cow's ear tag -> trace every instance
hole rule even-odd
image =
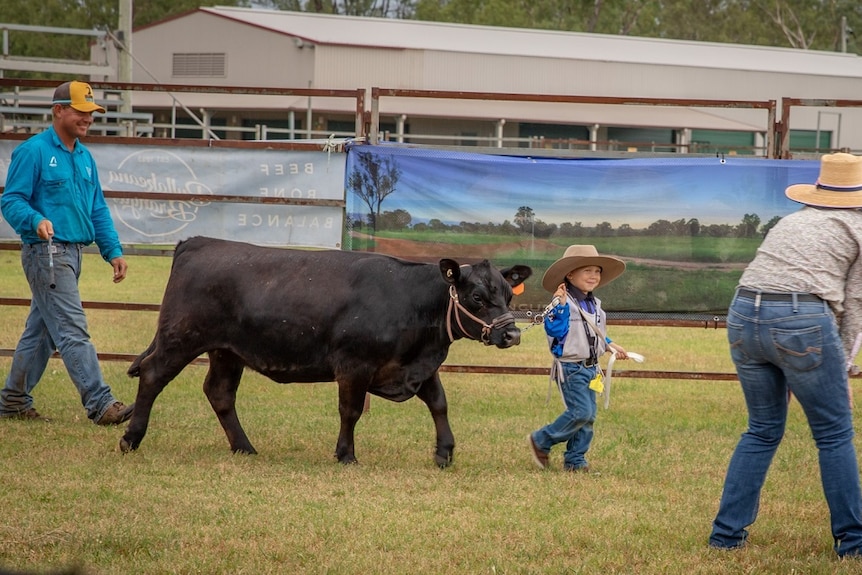
[[[446,273],[448,279],[453,277],[453,273],[452,269],[448,269]]]
[[[523,293],[525,289],[524,284],[522,283],[517,285],[512,288],[512,291],[514,295],[519,295]]]

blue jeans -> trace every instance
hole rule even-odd
[[[533,440],[540,449],[547,452],[556,444],[566,442],[566,450],[564,456],[564,467],[568,469],[576,469],[588,466],[585,455],[589,448],[594,435],[593,424],[597,415],[596,393],[588,387],[597,372],[597,366],[585,367],[578,363],[562,362],[564,380],[560,385],[563,401],[567,409],[557,419],[532,434]]]
[[[790,391],[803,408],[819,454],[819,465],[823,489],[829,510],[835,551],[841,556],[862,554],[862,498],[853,429],[844,352],[833,313],[826,302],[780,301],[759,300],[737,294],[731,304],[727,319],[727,332],[732,360],[735,365],[748,410],[748,429],[742,436],[731,458],[718,511],[709,541],[713,547],[730,548],[744,545],[747,535],[746,528],[756,520],[760,494],[770,464],[784,434]]]
[[[10,415],[28,410],[33,404],[32,391],[42,376],[55,349],[59,352],[71,379],[78,390],[89,418],[96,422],[115,401],[110,388],[104,381],[95,349],[91,341],[78,288],[78,282],[82,260],[82,246],[75,244],[56,244],[52,270],[46,242],[23,246],[21,253],[22,265],[30,287],[32,296],[30,310],[23,333],[15,350],[10,371],[0,395],[0,415]],[[49,287],[53,280],[55,288]]]

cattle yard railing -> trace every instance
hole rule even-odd
[[[739,100],[721,100],[658,98],[614,97],[482,92],[449,91],[402,89],[373,87],[371,91],[370,104],[370,123],[367,136],[369,143],[377,145],[380,135],[380,103],[382,98],[405,98],[494,101],[537,103],[662,107],[693,108],[709,108],[763,110],[766,114],[763,130],[765,137],[765,158],[777,158],[776,131],[779,127],[776,123],[777,107],[776,100],[757,101]],[[400,140],[407,137],[412,141],[420,140],[426,137],[416,134],[399,133],[394,136]],[[679,148],[688,149],[688,144],[660,144],[664,148]],[[498,130],[497,147],[503,148],[502,124]],[[599,144],[597,140],[590,140],[590,149],[595,152]]]
[[[781,109],[781,122],[778,129],[779,139],[779,157],[783,159],[792,159],[794,155],[801,156],[801,153],[794,154],[790,148],[790,123],[791,113],[793,108],[815,107],[820,108],[862,108],[862,100],[826,99],[783,98]],[[838,131],[836,138],[840,147],[840,112],[829,112],[839,116]],[[819,117],[822,112],[818,112],[818,131],[815,141],[819,143],[819,127],[820,123]],[[815,154],[827,152],[816,149],[809,152]]]
[[[777,100],[721,100],[592,96],[422,90],[371,87],[369,98],[364,87],[350,90],[108,82],[94,80],[89,83],[102,96],[97,100],[108,112],[97,117],[91,132],[105,137],[144,138],[160,138],[164,141],[176,141],[179,130],[200,132],[200,138],[182,138],[183,142],[202,140],[212,142],[221,139],[274,143],[266,136],[287,137],[280,141],[300,141],[314,137],[326,138],[333,135],[378,143],[381,137],[381,100],[385,98],[404,99],[472,100],[476,101],[618,106],[724,109],[764,111],[763,130],[764,144],[744,150],[768,158],[789,159],[795,154],[790,149],[791,111],[796,107],[836,108],[862,108],[862,100],[782,98],[779,122]],[[50,125],[50,94],[57,80],[0,78],[0,130],[6,137],[9,133],[30,134]],[[267,110],[287,114],[304,113],[307,127],[292,129],[263,125],[217,125],[182,104],[182,94],[206,94],[232,97],[229,107],[244,117],[255,109],[254,97],[274,97],[293,98],[294,106]],[[680,154],[697,155],[704,146],[695,142],[651,143],[598,141],[591,132],[591,140],[559,140],[559,144],[576,144],[585,148],[568,152],[595,152],[613,154],[612,148],[620,146],[619,154],[653,153],[658,148]],[[330,130],[311,130],[311,118],[324,119],[330,114],[314,109],[311,102],[317,98],[354,99],[353,132],[334,133]],[[131,105],[135,93],[163,93],[172,102],[170,123],[157,122],[151,112],[133,112]],[[547,139],[503,137],[502,130],[505,120],[500,118],[497,135],[487,139],[489,149],[507,149],[506,143],[526,144],[531,153],[566,154],[562,149],[536,149],[534,144],[545,146],[555,141]],[[471,140],[463,135],[445,134],[389,133],[397,141],[421,141],[439,139]],[[840,150],[840,122],[835,149],[795,151],[796,156]],[[307,102],[304,108],[294,108],[297,97]],[[817,114],[841,114],[827,109]],[[180,122],[180,115],[186,116],[191,124]],[[525,148],[513,147],[523,152]]]
[[[205,114],[189,109],[182,101],[181,94],[231,95],[231,102],[218,105],[216,109],[225,108],[232,110],[255,110],[255,97],[299,98],[307,103],[305,108],[294,110],[287,105],[274,111],[289,115],[296,111],[303,112],[309,125],[314,111],[311,105],[313,98],[354,99],[354,130],[348,137],[357,138],[364,134],[365,124],[366,91],[362,89],[345,90],[331,89],[227,86],[111,82],[91,80],[90,84],[94,91],[105,96],[96,99],[109,113],[96,115],[91,132],[130,137],[142,136],[175,138],[178,130],[198,129],[202,140],[216,141],[222,139],[243,139],[247,133],[260,142],[267,133],[288,133],[292,141],[294,135],[302,136],[296,140],[310,139],[315,135],[326,139],[331,131],[312,132],[311,125],[302,130],[251,127],[240,125],[213,125]],[[51,122],[51,92],[57,85],[57,80],[37,80],[10,78],[0,78],[0,123],[3,131],[31,133],[47,128]],[[163,93],[170,101],[171,122],[167,123],[154,123],[153,113],[137,114],[131,111],[133,97],[137,93]],[[178,122],[182,116],[192,121],[191,125]]]
[[[663,371],[621,369],[614,372],[614,377],[629,378],[703,380],[737,380],[736,373]],[[537,375],[548,376],[549,367],[460,365],[445,364],[440,367],[441,372],[514,375]],[[700,320],[615,320],[609,318],[607,324],[614,325],[688,327],[720,329],[725,327],[724,321],[717,318],[707,322]],[[160,304],[125,302],[107,302],[85,301],[82,306],[86,309],[143,312],[159,312]],[[99,352],[98,356],[101,361],[131,362],[140,354],[136,353],[115,353]],[[0,297],[0,306],[30,306],[30,298],[16,298]],[[14,353],[14,349],[0,348],[0,357],[11,357]],[[191,363],[194,365],[208,365],[208,359],[202,356]],[[17,249],[17,246],[7,243],[0,243],[0,250]],[[93,248],[86,248],[86,252],[97,253]],[[162,255],[172,255],[172,251],[165,250]],[[56,352],[53,358],[60,358]],[[529,321],[525,315],[522,320]],[[150,250],[150,254],[157,253]]]

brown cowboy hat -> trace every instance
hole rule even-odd
[[[609,256],[600,256],[593,245],[571,245],[566,250],[563,256],[552,264],[545,273],[542,280],[542,287],[552,294],[563,281],[566,275],[573,270],[590,265],[595,265],[602,268],[602,276],[598,288],[609,283],[618,277],[624,272],[626,265],[622,260]]]
[[[852,208],[862,208],[862,157],[844,153],[835,153],[822,155],[819,176],[817,182],[813,184],[795,184],[786,188],[785,194],[790,199],[807,205],[819,207]]]

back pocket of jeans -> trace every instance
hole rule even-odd
[[[728,317],[726,324],[727,334],[731,357],[735,364],[742,364],[748,362],[749,356],[742,350],[743,328],[742,324],[736,323]]]
[[[771,329],[770,333],[777,352],[782,362],[792,369],[799,371],[808,371],[819,367],[822,362],[823,338],[820,326],[813,326],[802,329],[793,330],[783,329]]]

